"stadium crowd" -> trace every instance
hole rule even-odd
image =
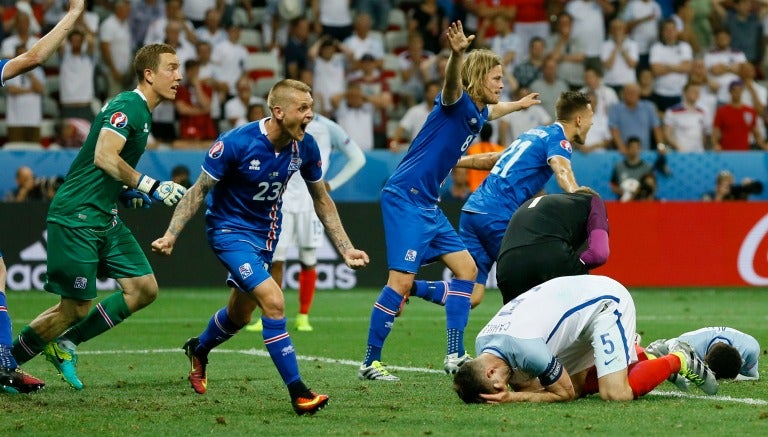
[[[219,134],[268,112],[265,98],[271,86],[282,78],[298,79],[312,86],[317,112],[336,120],[363,149],[405,150],[426,119],[442,80],[449,53],[443,31],[452,20],[461,19],[468,34],[477,34],[472,48],[487,47],[502,57],[505,67],[503,98],[508,101],[534,91],[541,95],[542,104],[491,121],[492,132],[486,142],[506,146],[528,129],[553,122],[555,101],[563,90],[581,90],[589,95],[595,112],[593,129],[577,150],[585,154],[617,149],[627,157],[619,166],[639,172],[629,139],[639,138],[640,151],[657,150],[660,160],[632,180],[647,181],[667,172],[664,154],[765,148],[768,92],[763,76],[763,50],[768,0],[537,0],[426,1],[318,0],[92,0],[67,41],[44,66],[9,81],[0,100],[0,141],[6,148],[37,149],[81,146],[97,110],[119,91],[136,85],[130,62],[136,49],[147,43],[166,42],[177,48],[184,76],[177,100],[162,103],[153,113],[151,148],[206,149]],[[27,49],[65,14],[65,1],[24,0],[2,6],[1,51],[6,59]],[[621,173],[610,183],[618,199],[654,199],[653,191],[645,184],[620,184]],[[463,171],[457,171],[443,193],[444,199],[465,199],[473,189],[465,184]]]

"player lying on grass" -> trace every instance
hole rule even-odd
[[[537,286],[504,305],[478,335],[476,342],[477,357],[462,365],[454,378],[454,390],[465,403],[552,402],[568,401],[598,392],[603,400],[628,401],[648,393],[674,373],[679,373],[709,394],[715,394],[718,386],[713,374],[688,345],[682,342],[671,342],[669,354],[655,359],[638,362],[633,342],[636,328],[636,315],[632,297],[625,287],[610,277],[583,275],[556,278]]]
[[[638,347],[638,356],[640,360],[662,356],[668,353],[670,345],[677,341],[685,342],[691,346],[697,357],[705,362],[715,374],[716,379],[757,380],[759,376],[758,369],[758,362],[761,351],[759,343],[754,337],[732,328],[724,327],[707,327],[684,333],[673,339],[659,339],[649,344],[644,350]],[[688,391],[688,381],[683,378],[677,378],[677,375],[673,375],[668,379],[684,391]]]

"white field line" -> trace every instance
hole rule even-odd
[[[653,390],[650,394],[660,396],[707,400],[738,403],[750,405],[768,405],[768,401],[760,399],[750,398],[736,398],[728,396],[714,396],[698,395],[682,392],[674,392]],[[182,349],[156,349],[134,350],[117,350],[83,351],[78,352],[79,355],[105,355],[128,354],[183,354]],[[321,362],[331,364],[338,364],[356,367],[360,365],[359,361],[321,357],[297,355],[298,360],[302,361]],[[256,349],[238,350],[224,349],[216,349],[211,352],[217,354],[238,354],[255,356],[269,358],[268,351]],[[407,367],[387,365],[388,369],[397,371],[414,372],[436,374],[444,374],[442,370],[416,367]]]

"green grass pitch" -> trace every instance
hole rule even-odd
[[[154,436],[211,435],[499,435],[512,432],[521,435],[768,435],[768,375],[762,362],[760,382],[721,383],[718,397],[708,398],[696,390],[682,397],[672,384],[665,383],[639,401],[609,404],[595,396],[565,404],[464,405],[451,390],[451,379],[441,371],[445,351],[444,308],[413,298],[386,342],[383,359],[402,380],[396,384],[357,380],[357,367],[363,357],[371,308],[379,290],[318,291],[310,319],[316,331],[309,333],[291,332],[303,377],[310,387],[331,397],[330,405],[313,417],[297,417],[292,411],[285,389],[264,348],[260,334],[242,332],[210,355],[208,394],[195,395],[186,379],[188,364],[180,348],[186,339],[201,332],[213,312],[224,305],[229,292],[223,289],[162,290],[158,301],[109,332],[81,346],[78,372],[86,387],[81,393],[69,388],[41,356],[24,365],[24,369],[48,382],[44,391],[29,395],[0,395],[4,435],[150,435]],[[754,335],[764,347],[768,346],[768,301],[765,289],[712,290],[696,289],[633,289],[638,315],[638,329],[645,343],[705,326],[730,326]],[[56,297],[43,292],[10,292],[8,298],[15,333],[38,313],[58,301]],[[497,290],[488,290],[485,302],[471,313],[465,344],[473,352],[474,336],[498,308],[500,301]],[[297,292],[288,289],[285,304],[290,326],[297,309]]]

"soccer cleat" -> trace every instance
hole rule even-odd
[[[24,372],[18,367],[14,368],[0,368],[0,391],[16,394],[23,393],[25,394],[35,392],[44,388],[45,382]]]
[[[688,380],[677,373],[673,373],[667,380],[671,382],[676,385],[679,390],[685,392],[689,391],[689,385]]]
[[[296,319],[295,326],[296,330],[306,332],[313,331],[313,328],[309,322],[308,318],[308,314],[298,314]]]
[[[713,395],[717,394],[718,384],[714,374],[702,360],[697,357],[691,346],[686,343],[677,340],[673,340],[668,344],[670,354],[674,354],[680,357],[681,367],[679,374],[709,395]]]
[[[199,343],[199,339],[195,337],[188,340],[183,346],[186,356],[189,358],[191,367],[188,379],[195,392],[199,394],[204,394],[207,390],[207,382],[206,367],[208,362],[207,357],[199,357],[194,353]]]
[[[249,332],[262,332],[263,330],[263,325],[261,320],[260,317],[257,321],[251,324],[247,325],[244,329]]]
[[[83,384],[76,374],[76,367],[78,358],[75,352],[75,345],[69,341],[60,339],[49,343],[44,347],[43,352],[47,360],[54,365],[62,379],[75,389],[78,390],[83,390]]]
[[[295,412],[299,415],[309,414],[312,415],[326,406],[329,401],[329,396],[322,394],[316,394],[312,391],[308,391],[305,396],[301,396],[293,400],[292,401],[292,405]]]
[[[396,376],[391,374],[386,368],[384,364],[377,360],[372,362],[370,366],[361,365],[358,372],[359,379],[364,380],[396,381],[401,380]]]
[[[653,357],[658,358],[665,355],[669,354],[669,348],[667,344],[665,339],[658,339],[649,344],[645,349],[646,355],[649,354],[653,355]]]
[[[463,356],[459,357],[457,353],[447,354],[444,360],[444,369],[447,375],[452,375],[458,372],[460,366],[473,358],[470,355],[465,353]]]

